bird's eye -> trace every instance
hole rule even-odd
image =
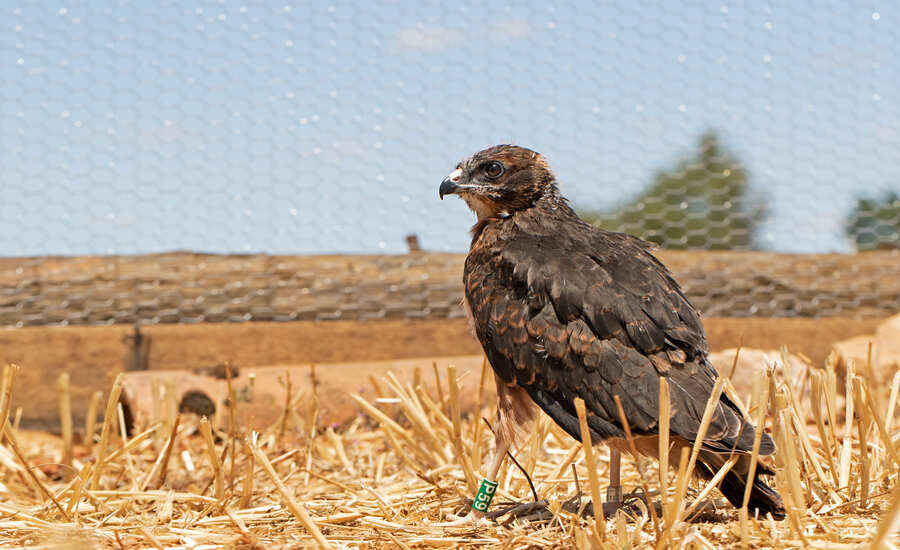
[[[503,165],[499,162],[495,161],[490,162],[486,163],[483,169],[485,175],[489,178],[497,178],[503,173],[504,169]]]

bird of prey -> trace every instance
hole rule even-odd
[[[651,252],[651,244],[631,235],[598,229],[579,218],[559,191],[554,174],[541,154],[515,145],[499,145],[483,150],[460,162],[439,187],[440,198],[452,193],[461,197],[477,217],[463,273],[465,303],[475,332],[494,371],[498,398],[498,421],[495,453],[471,511],[464,521],[482,519],[496,484],[495,479],[507,451],[536,414],[535,403],[572,437],[580,440],[580,426],[573,399],[584,399],[592,444],[606,442],[611,448],[611,471],[606,508],[622,505],[618,468],[621,452],[628,448],[614,396],[618,395],[640,453],[658,457],[659,401],[660,378],[666,378],[670,389],[670,439],[676,448],[693,445],[718,374],[708,361],[708,347],[701,319],[669,271]],[[721,481],[720,490],[734,506],[742,506],[755,428],[724,393],[716,406],[697,460],[696,474],[709,480],[734,451],[740,459]],[[751,489],[748,510],[780,519],[785,516],[781,498],[759,475],[774,473],[759,463]],[[762,433],[760,456],[775,453],[774,441]]]

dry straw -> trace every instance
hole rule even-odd
[[[492,432],[477,425],[493,413],[487,405],[467,415],[460,408],[456,368],[424,377],[412,386],[391,375],[377,380],[379,400],[353,396],[364,415],[342,428],[320,426],[315,388],[295,379],[280,419],[255,436],[239,433],[229,412],[220,431],[207,421],[178,416],[173,384],[169,381],[154,382],[155,405],[151,426],[137,426],[135,434],[124,435],[119,424],[119,379],[109,393],[98,443],[89,417],[80,445],[76,433],[70,442],[65,377],[60,378],[60,412],[64,433],[58,444],[48,445],[45,437],[19,431],[10,421],[17,367],[6,368],[1,379],[0,423],[5,438],[0,447],[0,546],[60,546],[60,542],[110,548],[220,546],[250,548],[308,547],[617,548],[894,548],[900,521],[898,433],[894,432],[900,376],[881,392],[851,370],[839,378],[833,360],[821,368],[793,363],[782,375],[761,368],[754,376],[751,398],[745,407],[754,424],[766,426],[778,444],[776,487],[784,496],[789,518],[781,522],[751,516],[745,507],[739,511],[724,505],[711,512],[706,502],[722,503],[715,486],[735,461],[732,456],[709,483],[691,478],[699,447],[671,447],[673,442],[661,437],[659,453],[678,466],[672,471],[655,471],[655,460],[638,469],[627,453],[623,457],[622,481],[626,492],[636,490],[661,503],[661,514],[654,519],[641,503],[607,521],[600,506],[609,468],[606,446],[590,447],[583,402],[576,405],[584,438],[576,442],[544,418],[513,453],[528,475],[507,463],[492,508],[496,523],[448,528],[437,524],[465,511],[492,445]],[[697,405],[704,412],[703,433],[720,392],[741,403],[729,381],[722,378],[710,403]],[[670,386],[660,384],[661,427],[668,425]],[[756,437],[749,469],[759,471],[759,445]],[[515,507],[515,503],[532,501],[532,483],[540,502]],[[598,504],[590,514],[582,514],[591,498]],[[71,470],[63,467],[71,453]]]

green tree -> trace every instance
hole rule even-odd
[[[847,220],[845,225],[848,236],[854,241],[857,251],[864,251],[880,249],[895,249],[900,248],[900,197],[895,191],[885,195],[882,200],[864,199],[858,199],[854,208]]]
[[[744,249],[753,247],[755,228],[764,216],[765,209],[761,201],[752,199],[749,194],[746,170],[734,156],[723,149],[716,133],[709,131],[701,136],[697,151],[679,162],[673,170],[657,172],[653,185],[629,203],[607,212],[585,211],[579,213],[588,221],[605,229],[627,232],[665,247],[675,249]]]

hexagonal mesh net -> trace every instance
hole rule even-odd
[[[881,316],[900,308],[900,95],[900,41],[895,40],[896,15],[841,2],[732,5],[727,2],[698,2],[684,6],[662,1],[575,6],[533,2],[511,7],[474,2],[424,3],[74,2],[1,6],[0,179],[0,281],[0,325],[448,317],[461,316],[459,275],[472,217],[460,200],[437,201],[438,183],[460,158],[495,142],[516,142],[544,153],[576,210],[596,224],[655,241],[697,305],[708,315]],[[857,253],[849,256],[792,256],[779,253]],[[681,255],[668,249],[708,249],[706,255]],[[409,245],[432,253],[405,254]]]

